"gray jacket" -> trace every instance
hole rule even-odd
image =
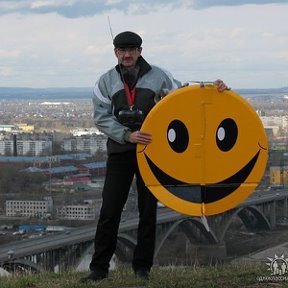
[[[101,76],[94,88],[93,102],[94,108],[94,119],[96,127],[108,136],[107,150],[108,154],[128,151],[136,149],[136,145],[131,143],[127,142],[128,136],[133,130],[139,130],[141,127],[134,127],[121,122],[119,115],[119,112],[124,110],[126,111],[130,109],[120,71],[119,64],[113,68]],[[139,68],[140,68],[135,86],[136,87],[136,91],[133,109],[140,110],[143,114],[143,120],[156,103],[166,91],[171,91],[180,87],[181,83],[173,78],[171,74],[156,66],[151,65],[146,62],[141,55],[138,60]]]

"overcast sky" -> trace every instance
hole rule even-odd
[[[192,80],[210,81],[221,78],[233,88],[271,88],[288,86],[288,0],[219,0],[147,0],[143,1],[119,0],[0,0],[0,87],[77,87],[92,86],[100,75],[116,64],[108,22],[108,15],[112,28],[113,35],[126,30],[131,30],[140,34],[143,39],[143,56],[149,62],[169,70],[179,81],[186,82]]]

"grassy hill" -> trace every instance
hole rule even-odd
[[[30,275],[17,275],[9,277],[4,277],[0,278],[0,287],[3,288],[89,288],[97,287],[102,288],[179,288],[214,288],[219,287],[223,288],[244,287],[288,287],[288,276],[271,276],[271,272],[267,270],[265,263],[259,263],[255,265],[250,265],[228,264],[222,265],[222,264],[205,267],[196,266],[190,267],[166,267],[164,268],[154,267],[151,273],[151,280],[145,281],[135,279],[131,269],[123,267],[111,272],[109,278],[98,282],[82,283],[78,280],[86,274],[74,272],[69,272],[57,274],[55,273],[46,273]]]

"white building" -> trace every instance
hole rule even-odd
[[[64,206],[60,209],[58,211],[58,216],[63,219],[76,220],[94,220],[96,217],[96,206],[94,205],[88,204],[84,204],[82,205],[70,205]]]
[[[17,149],[17,153],[15,153],[19,156],[47,156],[52,154],[52,141],[50,140],[17,140],[17,144],[16,145]],[[0,140],[0,155],[8,156],[13,155],[14,155],[14,140],[13,140],[3,139],[5,140]]]
[[[14,216],[33,217],[45,217],[50,214],[50,216],[53,210],[53,201],[51,197],[48,197],[44,199],[46,200],[14,200],[8,200],[5,202],[6,210],[6,216]]]
[[[277,126],[264,126],[266,133],[267,136],[273,137],[277,135],[279,131],[279,127]]]
[[[14,150],[13,141],[11,140],[0,140],[0,155],[6,156],[10,156],[13,155]]]
[[[17,143],[17,155],[42,156],[47,156],[52,154],[52,141],[50,140],[18,140]]]
[[[94,134],[99,135],[103,135],[103,133],[99,131],[96,127],[91,127],[93,128],[88,128],[82,129],[84,128],[78,128],[72,129],[70,130],[72,135],[75,136],[92,135]]]
[[[269,127],[274,126],[281,128],[279,129],[284,129],[288,127],[288,116],[261,116],[260,118],[265,128],[271,126]]]
[[[62,150],[68,152],[85,152],[93,155],[94,154],[98,151],[102,152],[106,152],[106,148],[107,136],[101,133],[102,134],[85,135],[81,136],[77,136],[66,138],[63,141],[62,146]]]
[[[7,132],[11,132],[16,130],[16,126],[14,125],[0,125],[0,131]]]

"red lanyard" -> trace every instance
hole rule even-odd
[[[136,90],[136,87],[135,87],[131,90],[130,90],[128,85],[125,81],[124,83],[125,91],[126,93],[129,106],[132,107],[134,102]]]

